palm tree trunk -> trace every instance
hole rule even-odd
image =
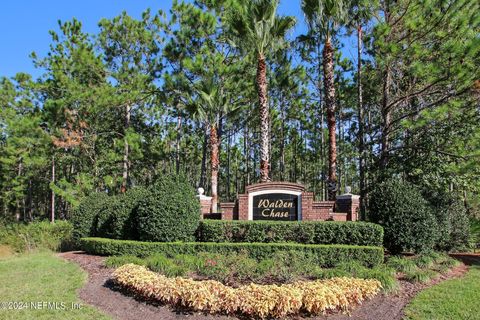
[[[285,102],[283,97],[282,95],[281,112],[281,116],[282,120],[281,131],[280,152],[280,180],[284,182],[285,176],[285,125],[285,120],[286,116],[285,109]]]
[[[258,61],[256,79],[258,91],[259,105],[260,118],[261,128],[260,151],[260,182],[266,182],[270,181],[269,172],[269,111],[267,91],[266,64],[265,57],[259,54]]]
[[[217,212],[218,192],[218,182],[219,160],[219,148],[216,124],[210,124],[210,136],[211,158],[211,196],[212,194],[211,210],[212,214]]]
[[[359,167],[359,171],[360,199],[360,219],[364,220],[365,218],[366,183],[365,170],[365,166],[366,162],[365,157],[365,148],[364,125],[363,93],[362,80],[362,63],[361,59],[362,49],[362,26],[358,24],[357,33],[357,99],[358,107],[357,105],[358,119],[358,135]]]
[[[329,134],[329,153],[328,158],[329,162],[328,179],[328,200],[333,201],[336,199],[337,184],[336,167],[337,150],[336,149],[336,130],[335,107],[335,98],[334,73],[333,48],[329,37],[327,37],[323,53],[324,83],[326,107],[327,107],[327,123]]]
[[[126,107],[124,131],[124,148],[123,163],[122,182],[121,189],[121,193],[125,193],[127,188],[127,184],[129,172],[129,146],[127,138],[127,132],[129,128],[130,124],[131,112],[131,106],[127,103]]]
[[[321,57],[322,54],[320,41],[317,41],[317,45],[316,50],[318,61],[318,69],[317,89],[319,100],[320,134],[320,162],[321,192],[321,200],[325,202],[326,196],[326,182],[325,178],[326,174],[325,147],[324,121],[325,115],[323,101],[322,78],[322,72],[320,66],[324,60]]]
[[[338,111],[338,122],[339,132],[337,146],[337,154],[338,158],[337,165],[337,190],[341,191],[342,188],[344,188],[345,159],[344,155],[343,146],[344,139],[343,116],[342,104],[338,101],[336,106]]]

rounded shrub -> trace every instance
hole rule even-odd
[[[416,186],[398,179],[393,179],[377,185],[372,192],[369,203],[369,218],[372,222],[376,222],[384,227],[384,245],[393,255],[404,251],[411,250],[415,252],[422,252],[431,250],[434,246],[437,236],[437,222],[428,203],[422,196],[419,190]]]
[[[72,235],[74,240],[77,240],[83,237],[96,236],[98,235],[98,216],[99,212],[104,212],[107,208],[110,197],[105,193],[95,193],[86,197],[81,201],[79,205],[74,211],[72,216],[71,221],[73,225],[73,230]]]
[[[135,215],[137,206],[138,206],[140,200],[144,199],[149,193],[148,189],[141,187],[134,187],[123,194],[116,196],[116,201],[111,201],[109,210],[109,222],[108,237],[116,239],[138,239],[137,224],[137,220]]]
[[[121,195],[111,195],[104,199],[104,202],[100,209],[97,213],[96,219],[94,219],[94,227],[95,231],[94,236],[101,237],[110,238],[114,238],[115,229],[112,224],[120,206],[121,201],[120,199]]]
[[[434,212],[438,222],[439,232],[439,238],[436,244],[436,249],[443,251],[461,250],[465,250],[469,244],[470,224],[468,214],[463,202],[459,199],[448,194],[442,194],[438,199],[432,201]]]
[[[195,233],[200,221],[200,205],[193,188],[183,176],[174,176],[166,175],[157,181],[150,189],[150,193],[144,198],[140,200],[136,211],[138,227],[138,235],[141,240],[166,242],[177,241],[193,241]]]

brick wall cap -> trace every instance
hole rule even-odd
[[[259,183],[250,185],[246,187],[246,193],[249,193],[257,191],[266,190],[273,189],[271,190],[280,189],[294,191],[305,192],[305,188],[303,185],[295,183],[287,182],[267,182],[265,183]]]
[[[335,201],[313,201],[312,205],[314,206],[325,207],[330,207],[334,205],[335,203]]]
[[[223,208],[228,208],[235,207],[236,203],[234,202],[222,202],[221,204],[220,202],[220,207]]]

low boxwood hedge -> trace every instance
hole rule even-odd
[[[301,251],[312,258],[319,266],[328,267],[333,267],[344,261],[357,261],[363,265],[371,267],[383,263],[384,252],[382,247],[368,246],[336,245],[299,244],[293,243],[229,243],[199,242],[146,242],[127,240],[120,240],[101,238],[83,238],[81,241],[82,249],[91,254],[102,255],[132,255],[142,257],[146,257],[157,253],[161,253],[169,256],[173,256],[179,254],[195,254],[199,252],[219,253],[226,255],[233,253],[247,253],[251,258],[260,259],[264,259],[271,258],[275,252],[284,251]]]
[[[375,246],[382,246],[383,240],[383,229],[380,225],[366,222],[339,222],[323,221],[301,222],[254,221],[226,221],[204,220],[201,223],[197,232],[197,241],[202,242],[262,242],[266,243],[287,242],[291,242],[307,244],[341,244]]]

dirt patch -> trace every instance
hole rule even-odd
[[[209,315],[198,313],[177,311],[167,306],[151,304],[121,292],[109,280],[113,269],[104,267],[104,257],[90,255],[78,252],[59,253],[60,257],[79,264],[88,274],[88,282],[79,292],[80,298],[85,302],[98,308],[116,319],[127,319],[136,320],[159,319],[164,320],[177,319],[208,320],[206,319],[227,320],[238,319],[238,317],[218,315]],[[399,320],[403,318],[403,309],[419,291],[450,278],[462,276],[469,268],[463,264],[426,284],[412,284],[406,281],[400,280],[400,288],[397,293],[385,295],[381,294],[353,309],[350,314],[332,314],[316,317],[308,317],[308,319],[355,320],[382,320],[386,319]],[[301,319],[301,316],[294,316],[290,319]]]
[[[9,246],[5,245],[0,245],[0,259],[7,258],[11,257],[14,253],[12,249]]]

